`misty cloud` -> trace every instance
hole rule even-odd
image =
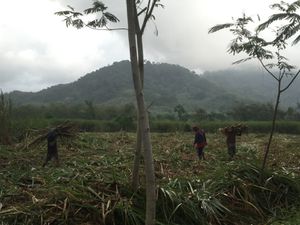
[[[91,6],[92,1],[72,0],[46,0],[42,1],[30,0],[17,0],[18,7],[15,6],[16,1],[4,1],[0,10],[0,89],[6,91],[17,90],[36,91],[55,84],[71,82],[92,71],[117,61],[129,58],[127,35],[126,31],[109,32],[105,31],[97,31],[85,28],[80,30],[73,28],[66,28],[62,17],[55,16],[54,12],[67,9],[67,4],[81,11]],[[262,18],[264,13],[273,0],[260,1],[262,0],[244,1],[237,0],[219,1],[202,0],[168,1],[161,0],[165,7],[154,12],[156,19],[154,23],[150,22],[147,27],[144,37],[145,58],[150,61],[163,62],[182,65],[199,73],[208,70],[219,70],[233,67],[230,63],[241,58],[228,55],[226,51],[229,42],[232,38],[229,33],[223,32],[208,35],[208,29],[212,26],[230,21],[232,17],[238,17],[244,12],[251,16],[255,16],[259,12]],[[122,21],[112,27],[127,27],[125,0],[103,1],[108,6],[110,11]],[[293,64],[300,65],[298,54],[300,46],[298,45],[288,52],[288,56]],[[157,27],[158,37],[154,34]]]

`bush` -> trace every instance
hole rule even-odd
[[[191,127],[188,123],[180,121],[161,120],[160,120],[155,120],[150,123],[150,127],[152,132],[168,132],[185,131],[191,131]]]

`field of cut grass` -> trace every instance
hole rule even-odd
[[[268,164],[269,171],[266,175],[266,185],[274,181],[271,186],[267,188],[253,183],[258,180],[257,173],[263,154],[263,149],[267,139],[266,134],[248,134],[237,138],[237,154],[234,160],[229,160],[226,149],[224,136],[212,133],[207,134],[208,143],[205,161],[199,161],[192,147],[193,133],[153,133],[152,137],[155,165],[155,170],[158,186],[158,224],[182,224],[181,217],[188,224],[247,224],[250,220],[252,224],[294,224],[293,221],[298,221],[299,197],[298,187],[300,174],[300,135],[275,135]],[[60,166],[56,167],[52,161],[44,169],[41,166],[46,155],[46,143],[40,146],[24,149],[19,145],[7,147],[1,146],[0,153],[0,224],[32,224],[36,225],[65,224],[86,225],[101,224],[142,224],[144,216],[144,188],[137,193],[132,193],[130,187],[135,137],[134,133],[117,132],[119,133],[82,133],[71,142],[59,141],[59,148]],[[144,181],[144,176],[142,172],[139,179],[143,187]],[[263,198],[266,198],[268,208],[264,205]],[[241,215],[239,219],[233,220],[237,215]],[[291,216],[291,223],[286,220]],[[292,182],[291,186],[284,186]],[[278,183],[280,179],[284,183]],[[202,218],[197,221],[197,217]]]

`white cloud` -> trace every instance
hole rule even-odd
[[[91,71],[120,60],[128,59],[127,36],[126,31],[110,32],[85,29],[66,28],[62,17],[55,16],[54,12],[66,9],[66,5],[71,5],[81,10],[90,6],[93,1],[71,0],[17,0],[13,1],[2,1],[0,9],[0,89],[7,91],[17,89],[27,91],[36,91],[55,84],[71,82]],[[232,37],[227,32],[220,32],[213,34],[208,34],[208,30],[211,26],[230,21],[232,17],[238,17],[244,12],[254,17],[258,12],[263,18],[273,0],[243,0],[214,1],[210,0],[185,0],[169,1],[163,0],[166,9],[159,9],[155,10],[156,22],[159,35],[154,35],[155,26],[150,22],[144,37],[145,57],[150,61],[174,63],[199,71],[224,69],[231,67],[231,63],[239,58],[228,55],[226,51],[227,46]],[[126,27],[125,0],[118,0],[110,1],[103,1],[108,4],[110,11],[118,16],[122,22],[117,26]],[[300,65],[298,54],[300,44],[287,52],[293,64]]]
[[[56,1],[18,0],[16,5],[16,1],[6,1],[4,5],[0,10],[0,33],[4,34],[0,40],[0,61],[1,67],[0,88],[5,91],[10,91],[16,89],[36,91],[51,85],[59,83],[71,82],[84,74],[110,63],[114,60],[121,60],[128,57],[128,51],[126,47],[126,43],[120,35],[106,31],[102,32],[86,29],[82,30],[78,30],[74,28],[67,28],[63,22],[61,17],[55,16],[54,12],[65,9],[66,8]]]

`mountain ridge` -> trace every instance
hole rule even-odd
[[[262,87],[257,82],[257,77],[262,77],[256,71],[253,76],[253,71],[248,72],[235,70],[231,70],[212,72],[206,72],[202,75],[198,75],[182,66],[164,63],[155,63],[145,62],[145,85],[144,90],[147,103],[152,105],[151,109],[155,111],[172,111],[176,105],[180,104],[190,111],[200,108],[211,111],[224,111],[237,104],[243,102],[268,102],[272,101],[272,96],[275,86],[272,90],[272,81],[266,78],[266,87]],[[37,92],[26,92],[14,91],[9,93],[10,97],[15,105],[34,104],[48,104],[53,103],[76,104],[81,103],[87,100],[99,105],[117,105],[135,102],[131,73],[130,61],[124,60],[88,73],[77,80],[66,84],[61,84],[50,87]],[[270,91],[266,93],[261,93],[264,88]],[[299,93],[294,90],[293,95]],[[240,76],[244,73],[245,76]]]

